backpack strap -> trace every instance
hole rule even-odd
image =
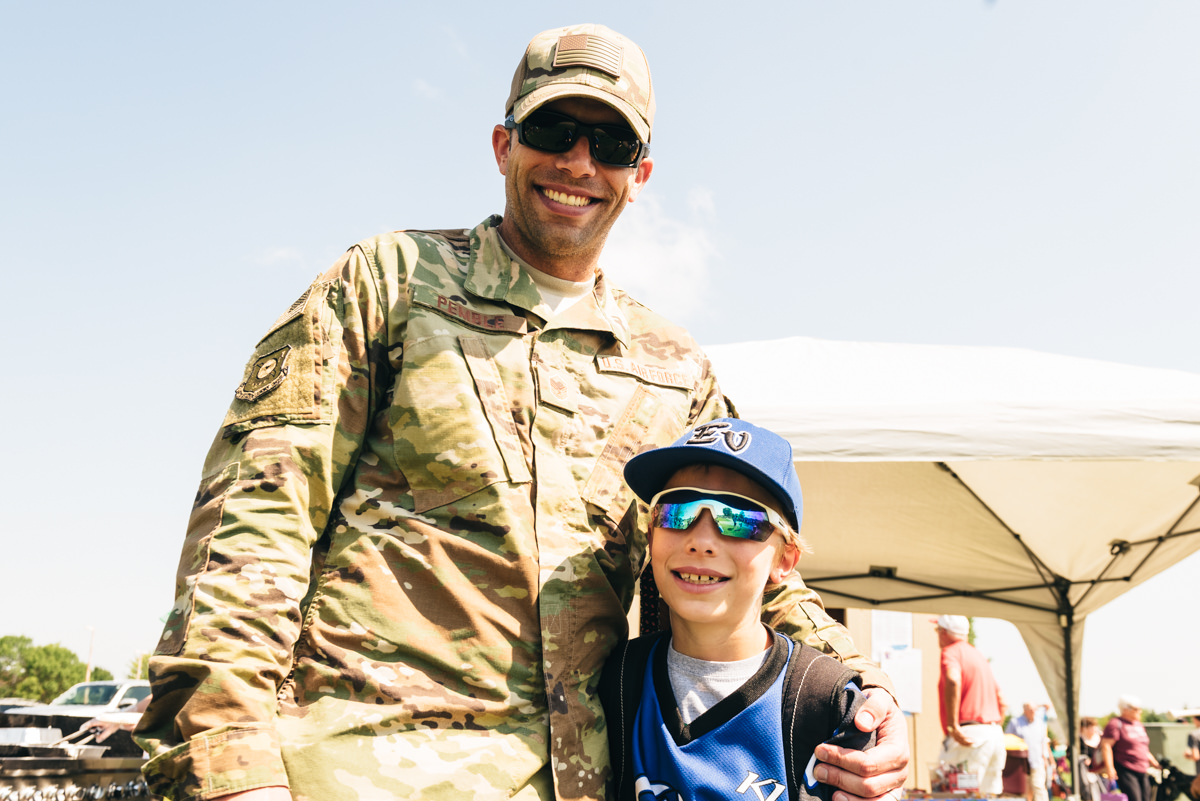
[[[617,799],[634,798],[634,782],[633,767],[629,760],[632,754],[632,738],[650,656],[656,644],[666,635],[660,632],[626,641],[615,649],[607,661],[602,674],[599,690],[606,714],[612,777],[611,785]]]
[[[783,704],[783,737],[789,801],[798,801],[811,798],[830,799],[833,791],[826,785],[806,784],[806,775],[815,763],[814,752],[818,744],[829,742],[849,748],[865,749],[874,744],[874,734],[859,731],[853,724],[853,717],[863,703],[860,675],[837,660],[797,641],[785,677]]]

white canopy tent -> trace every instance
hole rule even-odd
[[[804,494],[802,533],[815,549],[800,565],[806,582],[831,605],[985,616],[1010,620],[1022,634],[1055,707],[1066,714],[1067,732],[1076,730],[1083,628],[1086,615],[1200,548],[1200,375],[1107,363],[1015,349],[860,343],[793,338],[707,347],[723,387],[743,418],[778,432],[791,442]]]

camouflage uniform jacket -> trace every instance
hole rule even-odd
[[[150,665],[155,696],[137,731],[151,759],[144,768],[154,792],[176,799],[214,797],[254,787],[288,784],[296,799],[425,798],[600,798],[609,772],[607,737],[596,689],[606,655],[627,632],[626,617],[644,550],[645,512],[622,481],[621,466],[635,451],[672,442],[687,426],[728,413],[707,359],[690,337],[598,277],[593,293],[553,319],[528,274],[502,251],[495,216],[471,231],[392,233],[358,243],[279,318],[257,347],[210,453],[189,523],[178,575],[176,602]],[[773,601],[771,622],[852,659],[854,647],[800,584]]]

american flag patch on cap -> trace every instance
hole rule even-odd
[[[623,47],[601,36],[586,34],[575,34],[560,37],[557,45],[553,64],[554,68],[578,66],[593,68],[603,71],[615,78],[619,78],[622,72],[623,54]]]

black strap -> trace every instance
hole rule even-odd
[[[613,773],[611,786],[616,792],[615,799],[633,799],[635,778],[631,761],[632,753],[632,738],[650,656],[656,643],[664,637],[663,632],[626,641],[619,645],[606,663],[602,676],[599,691],[605,709],[609,738],[610,762]],[[611,714],[616,709],[620,714]]]
[[[861,687],[860,675],[836,659],[826,655],[807,645],[797,642],[785,679],[783,702],[783,721],[784,751],[789,799],[793,801],[813,797],[804,788],[804,773],[817,746],[823,742],[829,742],[849,748],[864,749],[873,742],[873,734],[860,732],[853,724],[853,716],[861,705],[861,698],[851,703],[846,692],[847,683]],[[830,796],[830,791],[819,795]]]

